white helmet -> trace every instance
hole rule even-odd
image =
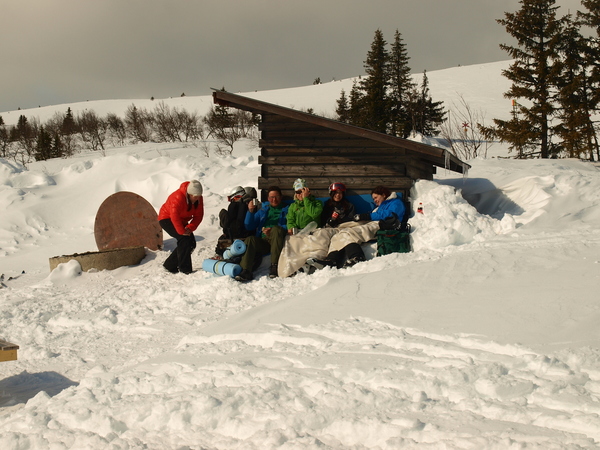
[[[236,186],[230,190],[230,195],[229,193],[228,197],[231,198],[238,196],[241,196],[245,194],[245,191],[243,187],[239,186]]]
[[[246,192],[243,187],[239,186],[235,186],[237,187],[232,188],[228,196],[227,197],[227,201],[231,201],[235,199],[239,200]]]

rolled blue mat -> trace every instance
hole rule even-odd
[[[236,256],[240,256],[244,254],[246,250],[246,244],[241,239],[237,239],[233,241],[232,245],[225,250],[223,254],[223,259],[229,259]]]
[[[208,272],[223,276],[223,275],[227,275],[233,278],[241,273],[242,269],[240,265],[226,262],[221,260],[207,259],[202,262],[202,269]]]

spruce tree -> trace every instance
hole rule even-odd
[[[73,134],[77,132],[77,126],[75,121],[70,107],[68,107],[67,111],[63,119],[61,130],[61,134],[69,135]]]
[[[557,50],[560,42],[562,27],[561,21],[556,18],[555,0],[520,0],[521,9],[515,13],[505,13],[505,18],[497,20],[517,42],[516,47],[501,43],[500,47],[508,53],[514,61],[502,74],[512,82],[511,88],[503,95],[514,100],[525,99],[530,105],[518,104],[518,113],[509,121],[494,119],[496,126],[495,132],[502,142],[509,142],[511,150],[533,146],[538,147],[540,156],[545,159],[555,154],[551,144],[551,120],[556,111],[555,97],[557,78],[560,74]],[[515,141],[515,134],[524,138],[524,145]]]
[[[389,59],[389,54],[386,48],[386,42],[380,29],[376,30],[374,39],[364,64],[365,71],[367,76],[360,82],[359,87],[364,97],[363,102],[364,113],[362,117],[363,122],[356,125],[383,133],[388,132],[388,125],[391,121],[390,114],[388,91],[389,81],[387,66]]]
[[[21,161],[27,162],[34,156],[37,137],[37,130],[28,120],[25,115],[20,115],[16,126],[11,129],[10,136],[10,140],[17,143],[19,148],[17,151],[21,156]]]
[[[62,124],[60,128],[60,132],[62,136],[61,145],[61,156],[71,156],[76,152],[77,148],[77,143],[76,134],[79,130],[76,122],[73,116],[72,111],[69,106],[63,119]]]
[[[423,74],[423,78],[419,91],[415,88],[411,91],[408,109],[408,114],[410,118],[410,123],[412,131],[427,136],[433,136],[439,132],[439,128],[445,117],[445,113],[442,101],[434,102],[430,94],[427,74],[425,70]]]
[[[358,126],[365,127],[366,120],[364,118],[365,113],[364,106],[364,96],[361,92],[358,86],[358,83],[354,82],[350,94],[349,98],[350,103],[349,112],[349,123]]]
[[[396,30],[390,54],[390,59],[388,68],[389,72],[390,88],[389,96],[390,98],[390,113],[391,119],[390,130],[390,134],[406,138],[410,135],[411,129],[411,122],[409,114],[409,104],[410,92],[414,90],[416,86],[412,79],[410,68],[408,64],[409,60],[408,54],[400,32]]]
[[[600,12],[600,0],[581,0],[581,4],[585,7],[585,11],[578,11],[577,14],[578,25],[591,28],[591,36],[586,39],[587,44],[586,51],[587,64],[589,69],[588,80],[588,86],[590,94],[588,108],[591,115],[600,109]],[[597,142],[596,136],[594,134],[594,143],[596,155],[596,160],[600,162],[600,149]],[[593,155],[590,155],[590,159],[593,159]]]
[[[52,141],[51,152],[51,157],[54,158],[58,158],[64,156],[64,151],[62,141],[61,141],[59,133],[54,133],[54,136]]]
[[[556,134],[561,140],[561,149],[570,157],[587,157],[593,159],[594,151],[597,147],[594,127],[591,118],[596,105],[593,104],[593,91],[590,85],[590,77],[588,73],[588,41],[581,35],[578,24],[573,21],[571,15],[567,15],[564,19],[564,29],[560,49],[561,56],[560,61],[561,75],[558,79],[558,86],[557,100],[560,107],[557,116],[561,121],[555,128]]]
[[[344,123],[350,123],[350,108],[346,94],[342,89],[340,98],[337,101],[336,112],[337,116],[337,120]]]
[[[52,156],[52,139],[48,132],[41,126],[38,134],[37,139],[36,147],[34,156],[37,161],[50,159]]]
[[[0,117],[0,157],[7,157],[8,149],[10,144],[10,140],[9,133],[1,116]]]

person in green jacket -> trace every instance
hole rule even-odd
[[[294,183],[293,188],[295,192],[294,201],[289,207],[287,217],[287,226],[288,234],[293,234],[293,229],[303,229],[310,223],[315,221],[318,226],[320,223],[320,218],[323,208],[323,203],[315,198],[310,192],[310,190],[306,185],[306,180],[298,178]]]

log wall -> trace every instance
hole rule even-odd
[[[263,114],[259,129],[262,135],[259,144],[262,152],[258,162],[261,166],[261,175],[258,181],[258,186],[261,191],[262,199],[266,200],[266,190],[269,186],[276,185],[280,187],[285,197],[293,197],[292,185],[296,178],[306,178],[308,186],[318,198],[328,196],[328,186],[334,182],[342,182],[347,186],[350,194],[369,194],[374,186],[383,185],[394,191],[402,192],[407,199],[414,179],[433,179],[435,168],[432,164],[408,154],[405,149],[348,134],[307,122],[302,122],[274,114]]]

